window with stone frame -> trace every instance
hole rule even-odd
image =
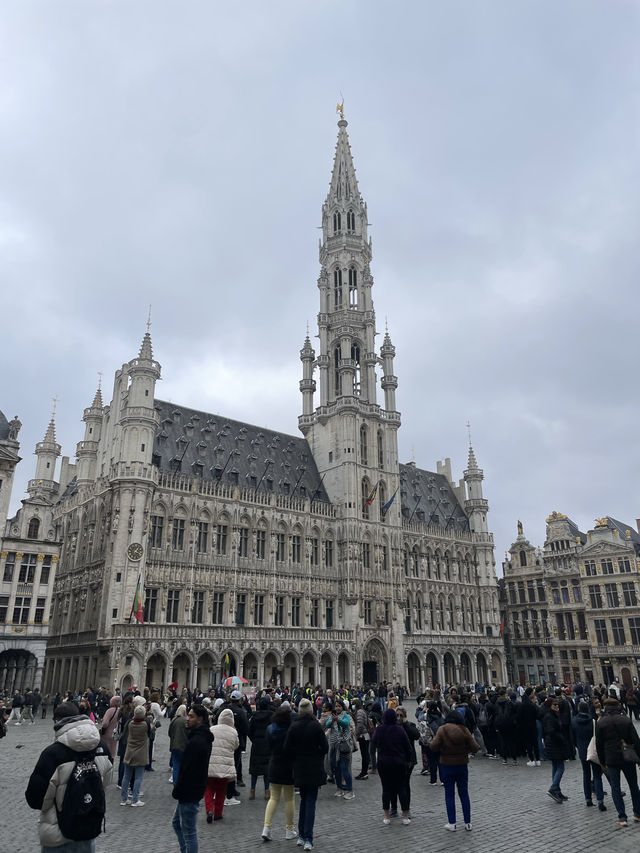
[[[301,561],[301,538],[300,534],[293,534],[291,537],[291,559],[293,563],[299,564]]]
[[[235,624],[238,626],[244,626],[246,618],[246,593],[238,593],[236,596]]]
[[[172,546],[174,550],[183,550],[184,546],[185,523],[185,519],[178,518],[174,518],[172,529]]]
[[[216,551],[218,555],[226,555],[227,553],[228,525],[223,523],[218,523],[216,529]]]
[[[590,604],[592,608],[597,609],[602,609],[602,598],[601,589],[599,585],[595,584],[596,585],[589,585],[588,588],[590,599]]]
[[[609,640],[607,627],[605,619],[594,619],[594,626],[597,644],[600,645],[608,645]]]
[[[7,614],[9,603],[9,595],[0,595],[0,624],[5,624],[7,620]]]
[[[515,583],[511,582],[508,585],[509,599],[511,604],[517,604],[517,593]]]
[[[158,594],[158,589],[151,587],[145,587],[145,599],[143,609],[143,617],[144,623],[152,623],[156,622]]]
[[[582,603],[582,592],[579,583],[573,581],[572,586],[573,601],[576,603]]]
[[[34,613],[34,624],[43,624],[44,620],[45,611],[46,603],[46,597],[38,597],[36,600],[36,607]]]
[[[191,622],[194,624],[203,624],[204,612],[205,592],[201,590],[195,590],[193,594],[193,600],[191,618]]]
[[[372,600],[368,599],[363,602],[363,607],[364,625],[373,625],[373,604]]]
[[[316,598],[312,600],[311,606],[310,617],[310,627],[316,628],[319,627],[320,613],[320,600]]]
[[[390,624],[390,606],[388,601],[384,601],[384,624],[387,626],[391,625]]]
[[[640,645],[640,617],[631,617],[628,621],[630,632],[630,637],[632,645]]]
[[[151,515],[151,522],[149,538],[149,547],[154,548],[158,548],[162,547],[163,540],[164,520],[164,515]]]
[[[316,536],[311,539],[311,551],[310,555],[311,565],[318,566],[319,564],[319,540]]]
[[[178,623],[179,619],[180,593],[180,589],[169,589],[167,597],[167,614],[166,623]]]
[[[328,569],[333,567],[334,544],[332,539],[326,539],[324,545],[325,543],[325,565]]]
[[[536,582],[538,602],[546,602],[546,594],[544,586],[542,579],[538,579]]]
[[[275,601],[274,624],[277,626],[283,626],[285,623],[285,598],[281,595],[277,595]]]
[[[284,562],[286,558],[286,538],[284,532],[278,532],[276,535],[276,561],[280,562]]]
[[[578,612],[577,616],[578,620],[578,630],[580,639],[587,639],[587,632],[585,616],[584,612]]]
[[[553,585],[551,590],[552,594],[552,600],[553,604],[560,604],[561,602],[560,596],[560,592],[557,586]]]
[[[605,596],[606,594],[607,607],[611,608],[615,608],[619,606],[619,599],[617,585],[614,583],[606,583],[605,586]]]
[[[3,577],[3,581],[11,583],[13,579],[15,568],[16,552],[8,552],[5,562]]]
[[[634,582],[622,582],[621,586],[623,596],[624,606],[637,606],[637,596]]]
[[[329,599],[326,601],[325,610],[325,627],[328,629],[333,627],[333,620],[334,608],[333,601]]]
[[[31,602],[31,596],[16,596],[14,603],[13,613],[12,624],[27,624]]]
[[[199,521],[197,527],[196,550],[199,553],[206,553],[208,549],[209,529],[209,523],[205,521]]]
[[[34,517],[30,519],[28,527],[27,536],[28,539],[37,539],[39,534],[40,526],[40,518]]]
[[[570,596],[568,586],[564,585],[563,584],[561,588],[561,592],[562,602],[565,603],[570,603]]]
[[[264,594],[255,594],[254,597],[254,616],[253,621],[254,625],[264,625]]]
[[[238,556],[244,558],[248,557],[249,545],[249,527],[239,527],[238,552]]]
[[[50,578],[51,569],[52,565],[52,555],[45,555],[42,564],[41,568],[40,581],[40,585],[48,585]]]
[[[362,542],[362,564],[364,569],[371,569],[371,546],[369,542]]]
[[[389,563],[388,554],[389,554],[387,545],[382,545],[382,570],[387,572],[389,567]]]
[[[25,553],[22,558],[19,571],[18,582],[21,583],[33,583],[35,578],[35,573],[37,562],[37,554],[29,554]]]
[[[629,558],[625,557],[621,557],[617,559],[618,569],[619,573],[631,573],[632,569],[631,568],[631,564]]]
[[[291,600],[291,625],[294,627],[300,627],[301,623],[301,600],[299,596],[294,596]]]
[[[586,576],[597,576],[597,568],[595,560],[585,560],[584,566],[585,568],[585,572]]]
[[[608,558],[601,560],[601,572],[603,575],[610,574],[614,574],[613,560]]]
[[[212,624],[223,624],[224,618],[224,592],[213,592]]]
[[[256,558],[261,560],[265,560],[266,546],[266,531],[263,529],[257,529],[256,532]]]
[[[377,435],[377,462],[380,469],[384,468],[384,438],[382,430],[378,430]]]
[[[625,645],[626,639],[623,618],[616,617],[611,619],[612,635],[614,645],[619,646]]]

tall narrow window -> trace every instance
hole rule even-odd
[[[256,532],[256,557],[261,560],[265,559],[266,541],[266,531],[262,529],[258,529]]]
[[[339,233],[341,230],[341,213],[337,211],[333,215],[333,229],[334,233]]]
[[[248,557],[248,551],[249,529],[246,527],[240,527],[239,532],[238,555],[241,557]]]
[[[201,624],[203,621],[204,604],[205,592],[199,590],[194,592],[193,596],[192,615],[191,620],[193,624]]]
[[[241,626],[245,624],[246,612],[246,594],[242,593],[237,594],[236,601],[236,607],[235,624]]]
[[[179,589],[168,589],[167,606],[167,610],[166,623],[177,623],[179,619],[179,613],[180,591]]]
[[[291,558],[293,563],[300,563],[301,559],[301,537],[298,533],[291,536]]]
[[[226,555],[227,551],[227,547],[228,525],[224,524],[218,524],[216,532],[216,552],[220,555]]]
[[[360,396],[361,390],[361,361],[360,346],[357,344],[353,344],[351,348],[351,359],[354,363],[353,388],[353,396]]]
[[[224,592],[214,592],[213,595],[212,624],[223,624],[224,602]]]
[[[151,527],[149,539],[149,547],[157,548],[162,547],[164,520],[164,516],[160,515],[151,515]]]
[[[350,266],[348,274],[349,284],[349,308],[358,308],[358,287],[357,278],[358,280],[357,270],[354,266]]]
[[[207,552],[209,531],[209,526],[208,522],[198,522],[198,528],[196,546],[197,552],[202,553]]]
[[[386,503],[387,498],[386,491],[386,487],[384,483],[379,483],[378,487],[378,491],[377,498],[378,496],[379,514],[380,520],[384,520],[386,512],[383,508]]]
[[[280,626],[284,626],[285,601],[284,596],[278,595],[280,596],[276,596],[275,609],[275,625]]]
[[[264,625],[264,594],[259,595],[255,595],[254,600],[254,625]]]
[[[369,513],[370,499],[372,502],[372,491],[368,478],[363,478],[361,487],[362,503],[362,518],[367,519],[369,518]]]
[[[325,544],[325,565],[328,569],[333,567],[333,540],[327,539],[324,544]]]
[[[286,558],[286,547],[285,549],[286,542],[285,533],[279,531],[276,536],[276,560],[279,562],[284,562]]]
[[[295,627],[299,627],[301,623],[300,624],[301,601],[300,597],[293,597],[291,601],[291,625]]]
[[[350,233],[355,231],[355,214],[351,209],[347,213],[347,229]]]
[[[40,525],[40,520],[35,517],[30,520],[28,527],[27,538],[31,539],[35,539],[38,537]]]
[[[143,618],[145,623],[154,622],[156,621],[158,595],[158,588],[146,588],[145,590],[145,601],[143,611]]]
[[[333,627],[333,600],[327,600],[325,607],[325,627],[328,629]]]
[[[339,310],[342,306],[342,270],[338,268],[334,270],[334,308]]]
[[[184,547],[185,520],[176,518],[173,522],[172,535],[172,547],[176,550],[182,550]]]
[[[364,424],[362,424],[360,430],[360,448],[361,464],[368,465],[368,441],[367,426]]]
[[[334,349],[334,377],[335,395],[336,397],[341,396],[342,392],[341,385],[340,365],[341,357],[340,347],[339,346]]]
[[[384,466],[384,440],[382,430],[378,430],[377,435],[377,452],[378,462],[377,460],[378,467],[382,469]]]

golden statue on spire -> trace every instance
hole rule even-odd
[[[343,98],[341,102],[336,105],[336,113],[340,113],[340,119],[344,121],[344,100]]]

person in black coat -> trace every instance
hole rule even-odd
[[[209,761],[214,737],[209,728],[209,717],[207,709],[202,705],[194,704],[187,715],[188,738],[181,761],[177,780],[173,788],[172,797],[178,801],[172,822],[181,849],[197,849],[197,815],[200,801],[204,795],[207,783]]]
[[[578,713],[572,720],[571,724],[574,738],[583,772],[583,789],[587,806],[593,806],[592,793],[592,783],[600,811],[607,811],[603,801],[604,797],[601,766],[588,760],[587,755],[589,744],[594,735],[595,729],[595,721],[591,715],[588,702],[582,699],[578,705]]]
[[[568,727],[560,717],[560,700],[554,696],[544,701],[545,711],[542,721],[546,757],[552,762],[552,783],[547,794],[559,804],[568,799],[561,791],[560,784],[565,768],[565,762],[572,752],[571,742]]]
[[[535,695],[532,688],[528,687],[525,691],[522,701],[518,707],[517,721],[523,745],[526,751],[528,759],[527,766],[540,766],[540,754],[538,742],[537,722],[538,718],[538,707]]]
[[[271,708],[271,702],[269,696],[264,696],[259,700],[257,712],[253,713],[248,723],[248,735],[252,743],[250,757],[249,769],[251,780],[251,785],[249,799],[254,799],[257,780],[259,776],[263,776],[265,800],[269,798],[269,788],[270,780],[268,774],[268,766],[270,753],[267,741],[267,729],[272,720],[273,712]]]
[[[623,773],[627,781],[631,795],[635,822],[640,824],[640,796],[635,763],[625,761],[623,749],[624,744],[634,748],[636,756],[640,756],[640,739],[631,720],[622,714],[622,706],[618,700],[611,697],[604,701],[604,714],[596,723],[596,748],[603,771],[607,773],[611,788],[612,799],[618,812],[618,826],[627,826],[627,819],[620,787],[620,774]]]
[[[284,754],[292,760],[294,783],[299,790],[301,796],[298,825],[299,838],[303,841],[306,850],[311,850],[313,846],[313,832],[317,799],[319,787],[326,783],[326,775],[324,765],[324,757],[328,751],[328,742],[322,726],[315,718],[311,702],[305,698],[299,702],[297,718],[292,722],[284,742]]]
[[[284,749],[285,739],[291,725],[292,720],[290,708],[281,707],[274,714],[271,722],[267,728],[266,740],[269,751],[269,758],[267,770],[271,793],[265,812],[264,826],[261,837],[265,840],[271,840],[271,829],[273,818],[281,798],[284,797],[286,826],[285,831],[285,839],[289,840],[297,836],[297,832],[293,829],[295,792],[293,781],[293,761],[291,756],[286,754]]]

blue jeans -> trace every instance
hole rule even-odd
[[[300,798],[298,829],[299,838],[306,842],[313,843],[313,833],[318,792],[318,787],[311,787],[301,786],[299,790],[300,792]]]
[[[177,782],[180,766],[184,750],[176,749],[171,749],[171,762],[173,778],[173,784],[175,785]]]
[[[251,774],[251,790],[255,791],[258,778],[261,775],[263,776],[264,784],[264,788],[265,792],[269,790],[269,780],[267,774],[255,774]]]
[[[181,853],[198,853],[197,818],[199,807],[199,802],[194,802],[182,803],[178,802],[172,821],[172,825],[178,839]]]
[[[613,802],[618,812],[618,818],[625,821],[627,817],[624,806],[624,801],[621,794],[620,779],[621,771],[627,780],[631,796],[634,815],[640,818],[640,789],[639,791],[636,769],[636,765],[632,763],[626,763],[621,766],[608,766],[607,768],[612,797]]]
[[[335,775],[335,781],[338,789],[346,791],[352,791],[352,777],[350,763],[351,754],[342,754],[338,751],[336,752]]]
[[[46,846],[42,846],[41,853],[95,853],[95,839],[90,840],[78,841],[68,841],[62,845],[54,847]]]
[[[470,800],[468,792],[468,765],[446,765],[440,764],[439,768],[440,778],[444,784],[445,792],[445,798],[448,822],[451,824],[456,824],[456,814],[455,791],[456,785],[458,790],[458,795],[461,803],[463,814],[463,819],[465,823],[471,823],[471,813]]]
[[[540,720],[536,720],[536,724],[538,740],[538,745],[539,753],[541,760],[546,760],[546,753],[544,744],[542,724]]]
[[[592,800],[592,774],[593,776],[593,788],[595,792],[597,803],[603,802],[604,794],[602,780],[602,770],[600,766],[589,761],[581,759],[583,775],[583,789],[586,802]]]
[[[560,783],[564,773],[565,768],[565,764],[564,760],[552,759],[552,779],[550,791],[556,793],[560,792]]]
[[[126,803],[128,795],[128,790],[131,779],[133,777],[133,784],[132,803],[138,802],[142,780],[144,776],[144,766],[136,766],[125,764],[124,769],[123,780],[121,792],[121,801]]]

